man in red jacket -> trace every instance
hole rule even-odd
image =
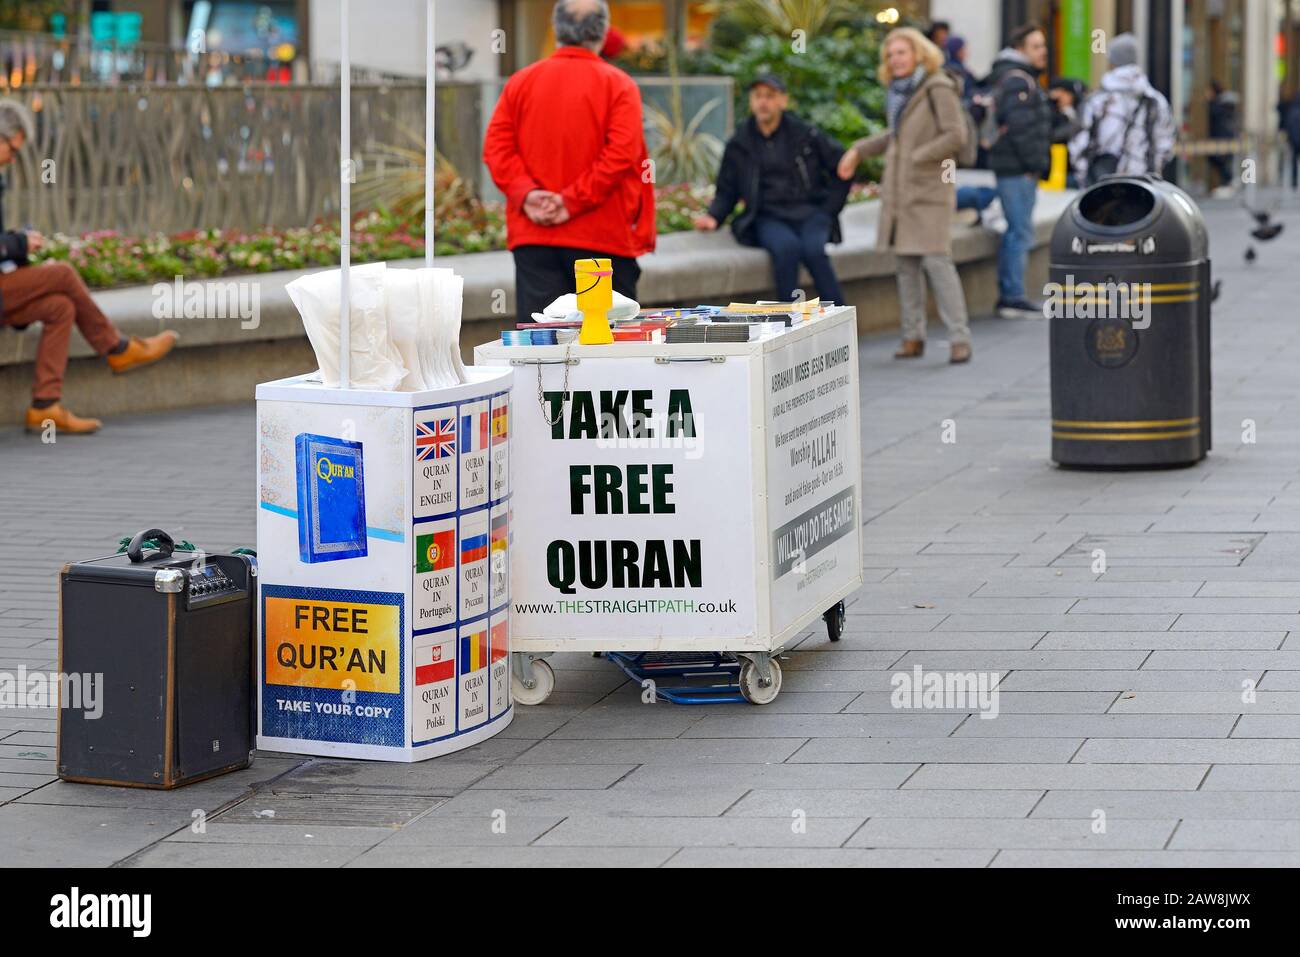
[[[643,133],[640,92],[631,77],[598,57],[610,23],[606,0],[559,0],[554,9],[553,22],[558,48],[550,57],[516,72],[506,84],[485,135],[484,161],[507,202],[507,243],[516,265],[516,299],[519,321],[526,321],[562,294],[575,292],[574,261],[583,258],[610,258],[615,291],[634,299],[640,270],[635,258],[654,249],[656,233],[653,177]]]

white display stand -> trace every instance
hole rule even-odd
[[[313,375],[290,378],[257,386],[258,458],[259,689],[258,748],[291,753],[413,761],[455,751],[491,736],[510,723],[508,526],[511,508],[509,419],[512,370],[471,368],[467,385],[434,391],[401,393],[323,388]],[[328,507],[327,494],[348,503],[354,488],[364,497],[364,554],[339,558],[302,542],[312,534],[311,515]],[[347,458],[304,459],[304,441],[334,442]],[[314,505],[301,500],[313,497],[312,482],[323,497]]]
[[[512,421],[512,454],[519,463],[512,545],[512,649],[533,659],[555,652],[731,652],[779,670],[772,656],[862,583],[861,489],[856,312],[841,306],[774,336],[746,343],[569,345],[521,347],[490,343],[475,347],[476,364],[515,366],[518,386]],[[648,433],[636,429],[638,419],[649,423]]]
[[[325,388],[318,373],[258,385],[258,748],[295,753],[412,762],[459,750],[496,734],[512,720],[509,635],[510,369],[470,369],[467,383],[455,387],[411,393],[351,389],[351,308],[339,309],[339,388]],[[340,303],[349,303],[352,162],[350,132],[350,3],[340,0]],[[434,265],[434,173],[435,4],[426,0],[426,267]]]

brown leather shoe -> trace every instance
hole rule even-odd
[[[895,359],[918,358],[923,356],[925,344],[923,340],[908,340],[906,339],[901,342],[900,346],[894,355]]]
[[[30,432],[41,432],[45,430],[47,422],[53,424],[56,430],[56,435],[60,433],[73,435],[93,433],[100,429],[102,424],[99,419],[78,417],[58,403],[45,408],[28,407],[26,414],[26,429]]]
[[[972,352],[970,344],[964,343],[953,343],[950,348],[950,357],[949,362],[954,364],[967,363],[971,358]]]
[[[165,357],[174,347],[178,339],[177,332],[166,330],[158,334],[145,338],[131,337],[127,348],[121,353],[114,355],[110,354],[106,358],[112,371],[119,374],[154,363]]]

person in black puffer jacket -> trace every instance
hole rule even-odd
[[[1045,32],[1036,24],[1023,25],[1012,32],[1010,45],[1000,53],[986,82],[992,97],[996,128],[989,151],[989,166],[997,178],[996,194],[1008,225],[999,250],[998,271],[999,290],[998,315],[1009,318],[1042,318],[1042,305],[1026,297],[1024,286],[1025,267],[1034,236],[1032,220],[1038,181],[1049,174],[1052,118],[1051,103],[1039,80],[1047,64],[1047,44]]]

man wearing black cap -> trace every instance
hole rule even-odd
[[[739,200],[744,200],[744,209],[732,222],[733,233],[741,244],[764,247],[772,259],[778,300],[799,298],[798,270],[801,262],[808,267],[821,300],[844,304],[843,294],[824,246],[842,241],[838,216],[847,199],[849,184],[838,178],[836,167],[845,150],[837,141],[785,110],[789,100],[782,78],[766,72],[757,77],[749,87],[750,118],[738,129],[726,145],[719,172],[715,197],[707,212],[695,218],[696,229],[714,230],[731,214]]]

